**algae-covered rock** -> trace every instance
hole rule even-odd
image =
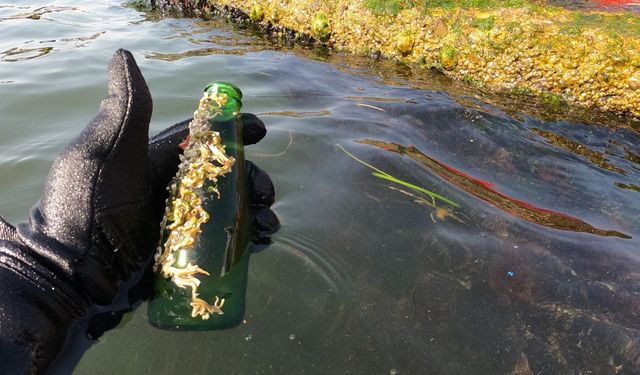
[[[536,94],[557,93],[568,104],[640,117],[640,75],[640,15],[630,13],[572,10],[550,6],[543,0],[483,0],[409,1],[355,0],[205,0],[196,4],[246,15],[254,22],[264,23],[266,19],[277,24],[278,28],[265,28],[266,32],[300,35],[300,43],[319,41],[341,51],[396,58],[406,63],[427,66],[439,65],[448,77],[473,83],[493,91],[506,93],[516,86],[526,87]],[[158,0],[170,4],[175,0]],[[196,0],[179,0],[194,4]]]
[[[443,19],[439,17],[435,17],[432,22],[431,25],[431,29],[434,37],[438,38],[442,38],[446,36],[449,32],[449,29],[446,23]]]
[[[264,18],[264,12],[262,6],[259,4],[255,4],[251,9],[250,13],[249,14],[250,19],[255,22],[261,22]]]
[[[565,102],[560,95],[550,92],[545,92],[540,95],[540,96],[542,103],[550,109],[558,110],[559,109],[566,104]]]
[[[480,17],[474,18],[471,22],[471,26],[475,27],[481,30],[488,31],[490,31],[494,26],[495,22],[495,18],[494,16],[490,16],[488,17]]]
[[[414,47],[415,39],[413,33],[409,30],[407,30],[397,36],[396,41],[396,48],[401,55],[405,56],[411,53]]]
[[[439,56],[439,62],[442,67],[443,68],[448,71],[452,70],[456,67],[457,63],[457,53],[456,48],[450,45],[446,44],[440,49]]]
[[[331,27],[328,18],[325,13],[321,12],[317,12],[315,16],[312,23],[311,28],[313,35],[319,40],[324,42],[328,40],[330,36],[331,32]]]
[[[275,8],[271,10],[271,15],[270,17],[272,22],[277,23],[280,21],[281,17],[281,12],[279,9]]]

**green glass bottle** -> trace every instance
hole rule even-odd
[[[148,317],[151,324],[160,328],[176,330],[210,330],[226,328],[239,324],[244,318],[247,277],[250,252],[248,248],[252,230],[248,202],[248,192],[242,140],[242,124],[239,117],[242,94],[239,88],[224,82],[212,82],[207,86],[193,119],[189,125],[189,136],[183,145],[185,149],[178,172],[168,188],[170,193],[162,226],[163,238],[156,254],[154,269],[156,273],[154,294],[148,305]]]

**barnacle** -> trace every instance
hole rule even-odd
[[[170,279],[178,288],[191,288],[191,297],[192,317],[200,316],[204,320],[209,319],[210,314],[222,314],[224,300],[216,296],[213,305],[198,297],[198,288],[201,282],[196,276],[200,275],[209,276],[208,272],[197,265],[189,263],[185,265],[177,264],[177,251],[188,251],[196,244],[201,232],[201,226],[209,220],[210,216],[202,207],[203,193],[213,193],[219,198],[220,194],[216,186],[217,178],[230,171],[236,160],[227,155],[219,133],[210,129],[209,120],[221,114],[221,108],[227,103],[227,94],[221,93],[205,92],[189,126],[189,135],[179,168],[178,173],[168,188],[170,196],[162,223],[162,233],[166,241],[159,246],[155,255],[154,271],[161,273],[164,278]],[[203,189],[205,182],[211,185]]]
[[[211,313],[222,315],[223,313],[222,308],[226,299],[221,299],[216,296],[213,304],[208,304],[205,300],[195,297],[190,304],[193,307],[191,317],[201,316],[203,320],[209,319]]]

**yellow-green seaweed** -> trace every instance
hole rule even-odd
[[[321,41],[325,41],[329,38],[331,31],[329,20],[325,13],[319,11],[315,16],[312,25],[312,29],[313,35]]]
[[[263,20],[264,18],[264,12],[262,6],[258,4],[255,4],[251,9],[251,10],[249,14],[250,19],[255,22],[259,22]]]

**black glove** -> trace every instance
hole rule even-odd
[[[63,346],[69,325],[84,316],[92,304],[109,305],[118,293],[120,282],[126,280],[145,263],[149,261],[160,236],[159,227],[166,197],[166,186],[177,170],[179,145],[186,136],[188,120],[172,127],[148,140],[148,127],[152,109],[152,101],[145,81],[131,54],[120,49],[115,54],[108,71],[109,95],[101,104],[98,114],[56,160],[51,168],[42,198],[32,209],[28,224],[22,224],[15,228],[0,218],[0,372],[4,374],[43,373]],[[278,219],[269,208],[274,198],[273,184],[267,174],[247,161],[256,239],[266,237],[278,228]],[[255,143],[264,137],[266,131],[263,123],[254,115],[243,115],[243,140],[245,144]]]

